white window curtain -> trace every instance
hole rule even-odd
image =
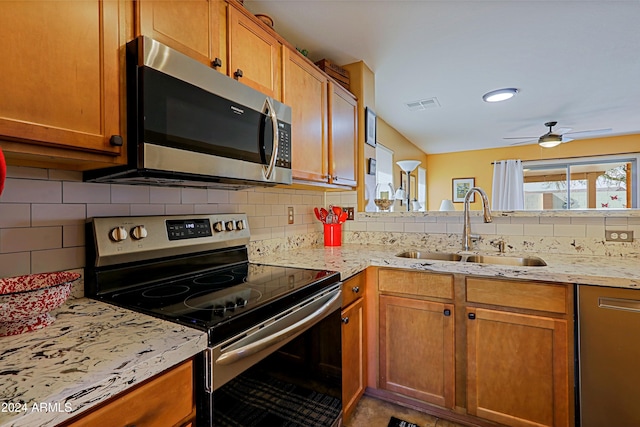
[[[523,169],[521,160],[504,160],[494,162],[494,167],[492,191],[492,210],[520,210],[524,209],[524,190]]]

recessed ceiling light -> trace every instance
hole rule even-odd
[[[506,100],[511,98],[518,93],[518,89],[514,88],[506,88],[504,89],[494,90],[483,95],[483,100],[486,102],[498,102]]]

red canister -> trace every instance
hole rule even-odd
[[[328,223],[324,223],[324,246],[341,246],[342,232],[341,234],[342,229],[341,228],[342,224]]]

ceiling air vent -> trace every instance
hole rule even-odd
[[[405,103],[405,106],[411,111],[422,111],[428,109],[437,108],[441,107],[436,97],[415,101]]]

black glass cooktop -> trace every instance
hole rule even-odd
[[[199,273],[189,277],[149,284],[131,289],[119,290],[101,295],[100,299],[120,306],[149,314],[207,331],[211,342],[219,342],[246,328],[250,327],[272,316],[329,285],[339,281],[339,273],[322,270],[313,270],[244,263],[240,263],[232,266]]]

